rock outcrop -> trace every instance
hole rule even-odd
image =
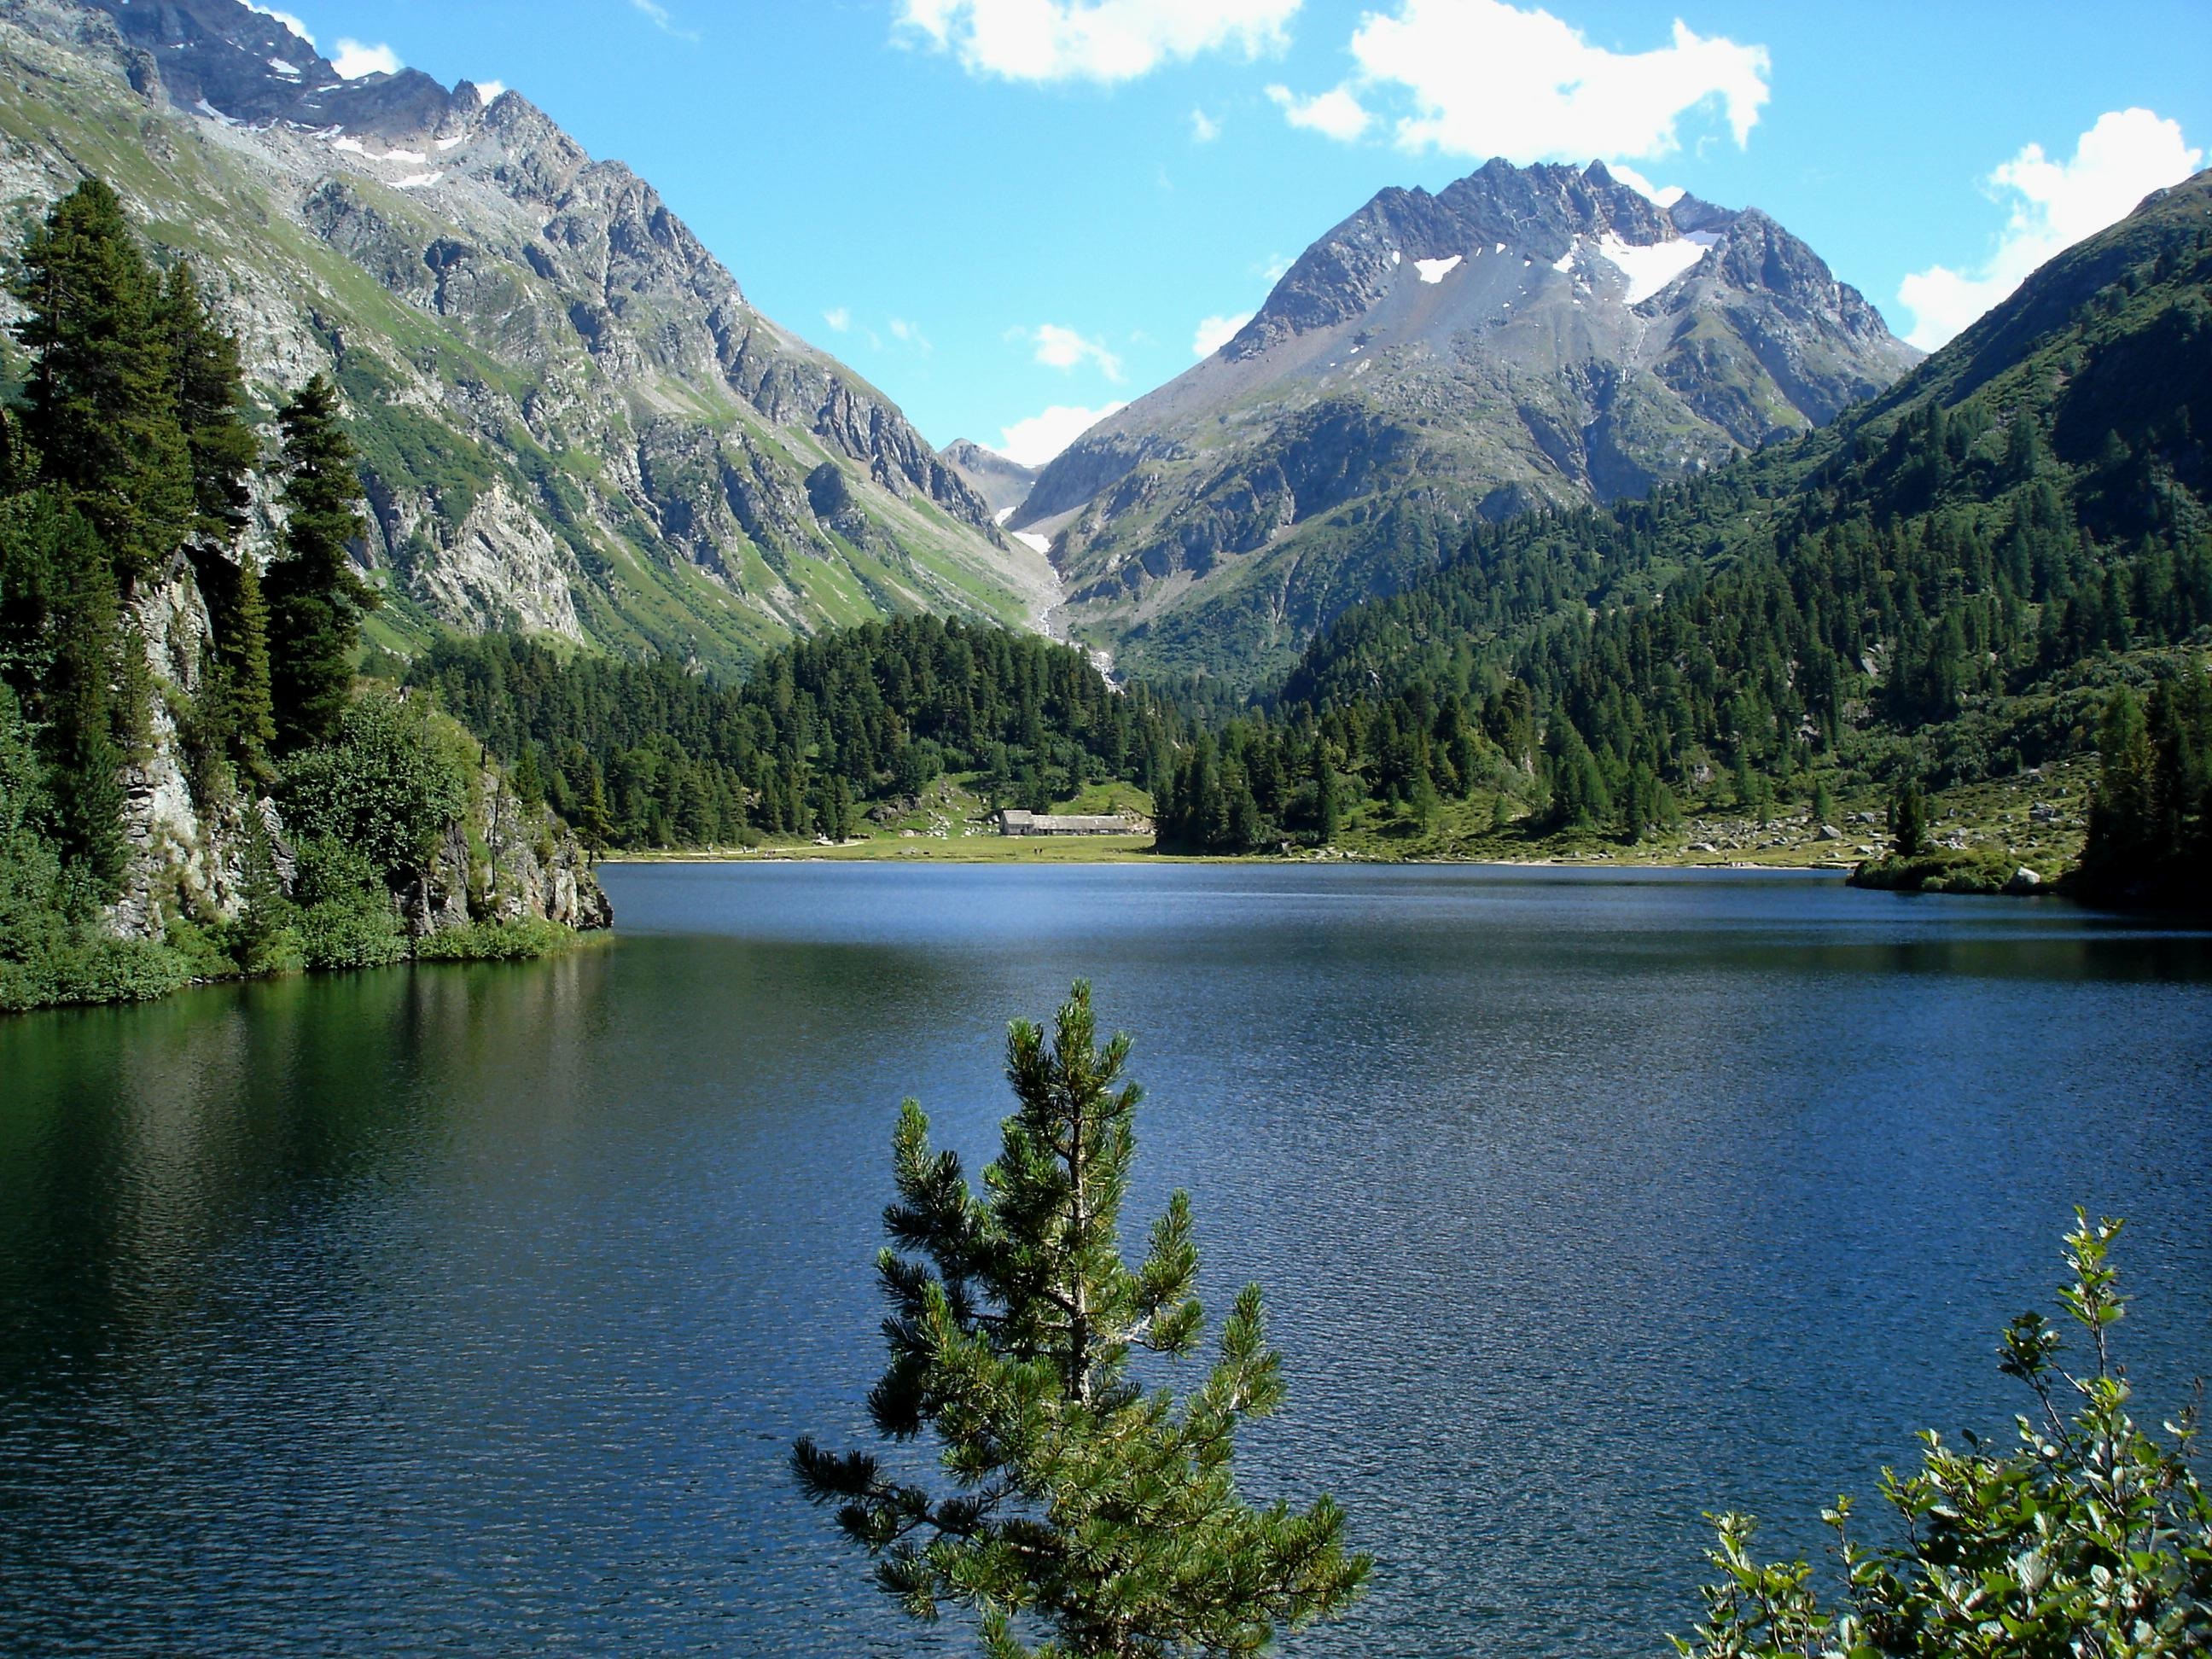
[[[289,889],[293,875],[290,835],[274,801],[240,793],[228,770],[195,754],[190,731],[193,710],[214,665],[209,613],[190,562],[180,556],[131,604],[130,638],[144,648],[148,696],[121,779],[126,865],[121,893],[106,914],[107,928],[121,939],[157,939],[175,918],[205,922],[237,920],[247,901],[247,860],[257,828],[267,836],[279,883]],[[468,814],[447,824],[429,868],[393,900],[416,939],[477,922],[538,919],[581,931],[611,927],[612,912],[583,848],[544,806],[526,807],[499,769],[486,758],[471,780]]]
[[[1023,464],[966,439],[959,439],[946,446],[941,453],[945,461],[982,498],[997,520],[1002,522],[1020,512],[1042,472],[1042,469]]]

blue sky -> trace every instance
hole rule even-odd
[[[963,436],[1036,457],[1074,434],[1085,418],[1181,373],[1211,333],[1258,307],[1280,264],[1386,185],[1440,188],[1497,152],[1517,161],[1600,157],[1729,206],[1759,205],[1809,242],[1901,332],[1931,344],[1953,333],[2054,249],[2110,222],[2149,188],[2204,164],[2212,133],[2212,6],[2198,0],[2154,3],[1689,0],[1670,6],[1559,0],[1546,9],[1497,0],[295,0],[289,7],[333,58],[343,40],[379,46],[442,79],[497,80],[527,94],[600,157],[623,159],[655,185],[769,315],[845,360],[900,403],[933,442]]]

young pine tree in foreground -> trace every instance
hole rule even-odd
[[[2033,1390],[2037,1411],[2017,1418],[2018,1446],[2008,1454],[1969,1437],[1962,1452],[1926,1432],[1919,1472],[1884,1475],[1883,1497],[1905,1523],[1905,1542],[1870,1551],[1850,1538],[1846,1498],[1822,1516],[1838,1535],[1845,1595],[1839,1608],[1822,1605],[1807,1562],[1762,1565],[1750,1553],[1754,1523],[1740,1514],[1718,1518],[1718,1547],[1708,1558],[1724,1577],[1704,1590],[1710,1623],[1675,1646],[1685,1659],[2169,1659],[2212,1653],[2212,1500],[2190,1464],[2199,1422],[2195,1406],[2169,1425],[2170,1444],[2142,1430],[2130,1414],[2131,1389],[2111,1353],[2111,1334],[2124,1312],[2108,1252],[2121,1224],[2078,1214],[2078,1228],[2065,1239],[2073,1279],[2059,1298],[2090,1340],[2093,1364],[2076,1376],[2060,1366],[2061,1336],[2037,1313],[2021,1315],[2003,1334],[2002,1370]]]
[[[1256,1653],[1276,1630],[1330,1616],[1356,1596],[1371,1563],[1343,1549],[1341,1511],[1325,1496],[1306,1511],[1246,1504],[1233,1481],[1234,1436],[1241,1421],[1272,1412],[1284,1395],[1279,1358],[1266,1344],[1259,1288],[1246,1287],[1223,1327],[1215,1365],[1188,1395],[1145,1387],[1132,1371],[1133,1353],[1182,1358],[1196,1349],[1202,1330],[1188,1200],[1178,1191],[1152,1230],[1148,1255],[1133,1272],[1122,1261],[1117,1230],[1134,1148],[1133,1121],[1140,1091],[1120,1081],[1130,1042],[1123,1034],[1097,1048],[1089,988],[1079,982],[1058,1012],[1051,1048],[1036,1025],[1017,1021],[1008,1036],[1008,1075],[1019,1103],[979,1194],[968,1185],[956,1155],[931,1150],[927,1117],[907,1101],[893,1142],[899,1201],[889,1208],[878,1272],[893,1313],[884,1326],[890,1364],[869,1398],[877,1429],[897,1442],[933,1432],[951,1488],[940,1495],[895,1477],[867,1453],[831,1454],[803,1438],[793,1456],[798,1481],[876,1561],[877,1581],[916,1620],[934,1620],[947,1601],[976,1609],[990,1657]],[[1049,1635],[1034,1650],[1016,1632],[1034,1625]]]

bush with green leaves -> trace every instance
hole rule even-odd
[[[969,1187],[956,1154],[933,1151],[920,1106],[906,1101],[893,1141],[898,1200],[884,1216],[894,1244],[879,1256],[890,1364],[868,1399],[877,1430],[895,1442],[933,1435],[952,1489],[939,1495],[895,1475],[867,1452],[833,1454],[803,1438],[793,1454],[798,1483],[813,1501],[836,1504],[842,1529],[875,1560],[877,1581],[912,1618],[933,1622],[947,1601],[975,1610],[989,1659],[1036,1656],[1245,1654],[1267,1648],[1276,1629],[1332,1616],[1356,1596],[1372,1564],[1343,1547],[1343,1514],[1327,1496],[1300,1514],[1282,1502],[1255,1508],[1237,1491],[1232,1462],[1239,1424],[1275,1410],[1285,1395],[1279,1358],[1267,1345],[1258,1286],[1237,1297],[1211,1370],[1182,1396],[1164,1384],[1165,1368],[1198,1348],[1205,1317],[1193,1291],[1198,1264],[1188,1197],[1178,1191],[1152,1229],[1148,1254],[1133,1271],[1123,1262],[1117,1231],[1133,1153],[1137,1087],[1121,1084],[1129,1037],[1097,1048],[1088,986],[1079,983],[1058,1012],[1052,1048],[1034,1024],[1016,1021],[1007,1041],[1007,1073],[1019,1104],[979,1193]],[[1162,1385],[1147,1388],[1133,1359],[1150,1355]]]
[[[284,767],[276,797],[287,825],[302,838],[329,838],[363,854],[383,882],[395,887],[428,866],[447,825],[463,815],[467,805],[467,771],[431,720],[425,701],[373,693],[356,699],[343,714],[335,741],[300,751]]]
[[[326,836],[305,841],[299,845],[294,898],[297,909],[292,926],[305,966],[319,969],[373,967],[399,962],[409,955],[409,944],[389,891],[371,860],[358,848]]]
[[[1684,1659],[2170,1659],[2212,1653],[2212,1500],[2191,1465],[2200,1420],[2194,1403],[2155,1436],[2131,1415],[2131,1389],[2110,1341],[2125,1309],[2108,1255],[2122,1224],[2077,1212],[2078,1226],[2065,1239],[2072,1279],[2059,1300],[2088,1339],[2090,1364],[2068,1370],[2058,1330],[2033,1311],[2015,1318],[2001,1341],[2002,1370],[2033,1390],[2037,1409],[2017,1418],[2017,1444],[2007,1451],[1969,1437],[1961,1450],[1923,1432],[1921,1468],[1904,1477],[1886,1470],[1881,1495],[1905,1526],[1904,1542],[1869,1549],[1850,1535],[1848,1498],[1822,1515],[1837,1536],[1842,1599],[1824,1602],[1805,1560],[1764,1564],[1752,1552],[1754,1522],[1739,1513],[1718,1517],[1718,1547],[1708,1556],[1723,1577],[1703,1590],[1708,1622],[1674,1645]]]
[[[539,917],[523,917],[507,921],[488,920],[429,934],[416,943],[415,955],[418,960],[462,962],[515,962],[544,957],[574,942],[575,936],[571,929]]]

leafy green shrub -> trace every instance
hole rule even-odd
[[[408,942],[388,891],[371,860],[358,849],[326,836],[301,842],[295,896],[299,909],[295,926],[304,965],[313,969],[359,968],[384,965],[402,960],[408,955]]]
[[[1718,1545],[1708,1558],[1723,1576],[1703,1590],[1709,1622],[1674,1644],[1684,1659],[2172,1659],[2212,1651],[2212,1501],[2190,1463],[2200,1420],[2194,1404],[2169,1425],[2170,1444],[2140,1429],[2129,1413],[2131,1388],[2111,1353],[2110,1334],[2124,1312],[2108,1250],[2122,1224],[2077,1214],[2077,1229],[2065,1237],[2073,1282],[2059,1292],[2067,1314],[2088,1334],[2094,1366],[2076,1376],[2058,1365],[2061,1336],[2036,1312],[2014,1319],[2001,1343],[2002,1370],[2033,1389],[2038,1409],[2016,1418],[2018,1446],[2004,1454],[1969,1436],[1962,1453],[1926,1431],[1919,1472],[1884,1476],[1882,1496],[1905,1526],[1904,1543],[1868,1550],[1850,1537],[1848,1498],[1822,1515],[1836,1534],[1845,1596],[1841,1608],[1822,1605],[1806,1561],[1762,1565],[1750,1553],[1755,1523],[1739,1513],[1718,1517]]]
[[[503,921],[483,921],[431,934],[416,942],[416,957],[422,960],[452,961],[520,961],[544,956],[574,942],[575,933],[561,925],[539,918],[532,917]]]
[[[287,823],[302,840],[321,838],[339,842],[365,855],[379,878],[393,885],[428,865],[447,824],[462,815],[467,805],[467,773],[442,733],[433,728],[424,705],[373,693],[357,699],[345,712],[337,741],[301,751],[285,767],[276,798]]]
[[[1929,851],[1910,858],[1892,853],[1862,865],[1850,877],[1850,884],[1868,889],[1953,895],[1985,896],[2006,893],[2018,869],[2018,863],[2001,854],[1985,850],[1945,850]]]

